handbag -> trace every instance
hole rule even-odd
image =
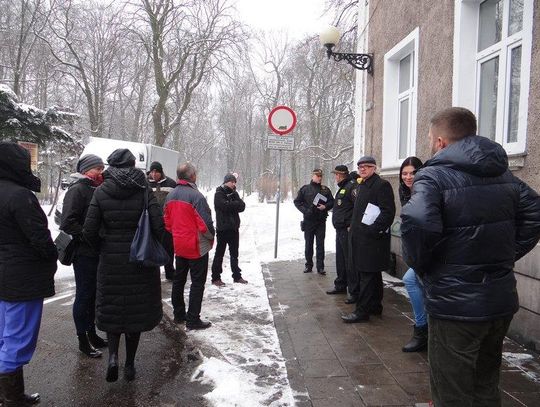
[[[77,240],[72,238],[74,237],[68,234],[61,230],[60,231],[54,242],[56,246],[58,254],[58,259],[61,264],[68,266],[72,264],[74,259],[75,251],[77,244]]]
[[[170,261],[169,255],[158,240],[153,236],[148,209],[148,193],[145,189],[144,194],[144,208],[138,223],[138,226],[133,240],[130,247],[130,253],[129,262],[138,264],[147,267],[151,267],[162,266],[166,264]]]

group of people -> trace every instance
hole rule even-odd
[[[74,180],[65,195],[60,229],[72,237],[75,247],[72,259],[76,286],[73,314],[80,351],[92,359],[102,356],[101,348],[108,347],[107,382],[118,381],[119,362],[118,352],[121,335],[125,336],[126,353],[123,374],[127,381],[135,380],[135,358],[141,334],[154,328],[162,319],[160,268],[130,261],[130,251],[143,211],[147,210],[152,234],[170,255],[170,260],[165,266],[166,278],[172,281],[172,299],[175,323],[185,323],[187,329],[206,329],[212,324],[199,318],[208,266],[208,253],[212,247],[216,233],[207,201],[196,185],[197,171],[191,163],[178,165],[176,182],[165,176],[160,162],[153,162],[147,174],[135,167],[136,157],[127,149],[117,149],[107,159],[108,169],[100,157],[89,154],[78,159]],[[34,193],[40,191],[40,180],[31,173],[29,151],[15,143],[0,142],[0,183],[4,192],[0,198],[0,320],[0,405],[7,407],[30,405],[39,402],[39,394],[26,395],[24,391],[23,366],[29,362],[35,350],[40,326],[44,298],[54,296],[54,277],[57,267],[58,252],[50,234],[46,217]],[[238,230],[240,223],[238,213],[244,211],[245,205],[236,192],[236,177],[228,173],[215,195],[218,247],[212,268],[212,281],[220,287],[224,249],[229,245],[233,278],[236,283],[246,284],[238,264]],[[184,301],[184,288],[189,272],[192,280],[188,307]],[[106,333],[106,339],[97,335],[96,328]]]
[[[403,259],[409,267],[403,278],[412,305],[415,321],[413,336],[402,350],[410,353],[428,348],[431,392],[434,406],[500,406],[499,376],[503,342],[513,316],[520,309],[513,269],[515,262],[535,247],[540,238],[540,196],[509,170],[507,154],[501,145],[477,134],[476,116],[467,109],[455,107],[440,111],[431,119],[429,136],[433,157],[423,164],[417,157],[408,157],[401,165],[399,176],[399,197],[401,204],[401,235]],[[321,182],[322,170],[314,169],[311,183],[301,189],[294,203],[304,216],[304,233],[306,244],[306,273],[311,271],[314,234],[317,238],[317,268],[321,275],[324,267],[324,226],[328,211],[333,208],[333,222],[336,229],[336,263],[337,277],[327,294],[350,293],[345,302],[356,304],[354,312],[341,317],[347,323],[369,321],[370,315],[381,315],[383,291],[381,272],[388,270],[390,255],[390,230],[395,214],[394,195],[390,184],[377,175],[375,158],[365,156],[358,161],[358,173],[348,173],[346,166],[337,166],[334,171],[338,189],[333,200]]]

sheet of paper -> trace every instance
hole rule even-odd
[[[372,225],[375,221],[381,212],[379,207],[370,203],[368,203],[364,215],[362,219],[362,223],[368,225]]]
[[[323,195],[319,193],[318,192],[313,201],[313,204],[316,206],[322,203],[323,204],[327,202],[327,198]]]

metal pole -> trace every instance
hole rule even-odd
[[[279,219],[280,200],[281,190],[281,177],[282,155],[282,150],[279,150],[279,158],[278,181],[277,199],[276,210],[276,218],[275,235],[275,239],[274,258],[277,258],[278,242]]]

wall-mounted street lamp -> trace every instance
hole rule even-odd
[[[339,31],[336,27],[330,26],[328,28],[321,32],[319,37],[321,43],[326,49],[327,56],[330,60],[331,56],[336,61],[345,60],[356,69],[367,70],[371,75],[373,72],[373,55],[371,54],[343,53],[333,52],[333,47],[337,45],[341,36]]]

